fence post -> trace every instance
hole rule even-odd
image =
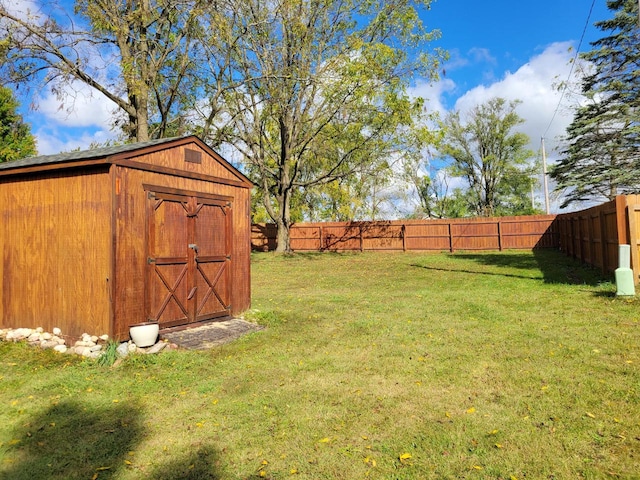
[[[640,207],[633,205],[627,205],[627,212],[629,228],[629,237],[631,248],[631,267],[633,271],[634,281],[634,285],[638,283],[638,276],[640,272],[640,260],[638,257],[638,234],[636,226],[636,212],[640,211]]]
[[[581,229],[580,218],[578,214],[574,219],[574,258],[579,259],[581,258]]]
[[[323,251],[324,249],[323,243],[324,244],[323,228],[321,224],[319,227],[319,251]]]
[[[362,224],[360,224],[359,227],[360,246],[360,251],[363,252],[364,250],[363,233]]]
[[[583,240],[584,235],[582,222],[582,218],[578,215],[578,227],[579,237],[580,255],[580,259],[583,264],[585,261],[585,250]]]
[[[449,249],[452,254],[454,251],[454,246],[452,230],[452,226],[451,222],[448,222],[448,226],[449,242]]]
[[[566,249],[564,247],[564,237],[563,237],[565,229],[565,225],[564,218],[558,215],[555,222],[555,227],[557,230],[558,245],[557,246],[559,250],[566,253]]]
[[[403,222],[401,227],[402,243],[403,252],[406,252],[406,243],[405,239],[406,235],[406,224]]]
[[[623,244],[631,244],[629,237],[628,230],[628,217],[627,210],[626,197],[622,195],[618,195],[615,199],[616,211],[616,216],[617,238],[618,245]]]
[[[587,231],[589,251],[589,265],[595,265],[594,241],[593,217],[589,212],[587,219]]]
[[[601,247],[602,263],[602,273],[606,275],[609,266],[608,251],[608,238],[606,226],[606,217],[603,209],[599,210],[600,224]]]
[[[503,247],[502,243],[503,243],[501,227],[501,221],[499,220],[497,221],[498,239],[498,243],[499,251],[503,251]]]
[[[571,235],[572,257],[574,258],[578,258],[577,252],[576,233],[576,222],[577,218],[578,217],[574,216],[571,219]]]

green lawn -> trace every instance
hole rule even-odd
[[[615,299],[615,286],[555,251],[525,252],[437,254],[398,253],[254,255],[252,265],[253,309],[247,317],[268,327],[226,346],[205,352],[181,351],[129,358],[118,368],[99,367],[92,362],[0,342],[0,479],[180,479],[185,478],[270,479],[557,479],[640,478],[640,317],[638,300]]]

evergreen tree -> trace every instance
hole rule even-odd
[[[640,32],[637,0],[609,0],[607,4],[609,9],[615,13],[612,19],[595,23],[597,27],[608,35],[592,43],[594,49],[581,55],[592,64],[592,71],[582,80],[582,92],[588,101],[577,110],[574,120],[567,129],[566,146],[563,152],[563,157],[550,174],[558,183],[558,189],[567,189],[567,195],[562,205],[564,207],[574,202],[613,198],[619,194],[638,192],[640,188],[640,45]]]
[[[34,138],[30,131],[30,125],[23,123],[21,116],[17,113],[18,103],[15,99],[11,90],[5,87],[0,87],[0,162],[11,161],[26,157],[32,156],[36,154],[36,146]]]

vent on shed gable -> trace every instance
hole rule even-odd
[[[200,151],[193,150],[186,148],[185,149],[185,162],[200,164],[201,164],[202,160],[202,155]]]

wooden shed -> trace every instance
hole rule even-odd
[[[0,328],[43,327],[47,332],[58,326],[64,335],[73,338],[85,332],[124,340],[129,337],[129,326],[146,321],[158,321],[161,328],[189,325],[239,314],[250,307],[250,181],[197,137],[189,136],[78,152],[36,157],[0,164],[0,248],[3,254],[0,264]]]

